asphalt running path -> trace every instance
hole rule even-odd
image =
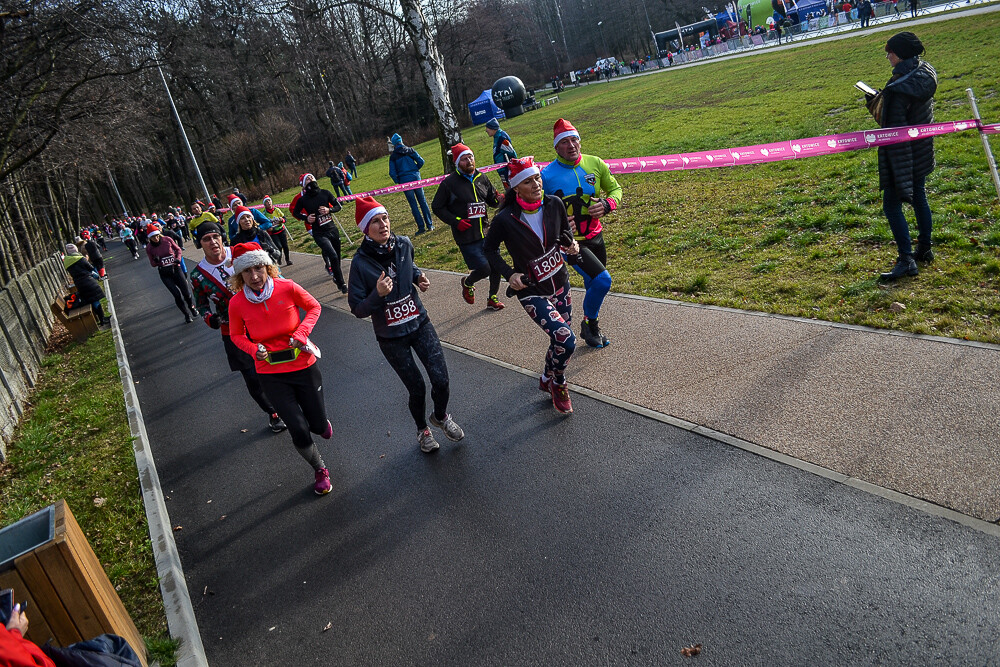
[[[570,364],[568,378],[575,385],[685,421],[690,428],[705,427],[820,467],[835,478],[871,484],[990,522],[1000,520],[1000,415],[994,407],[1000,404],[1000,346],[974,343],[663,300],[611,294],[602,309],[602,326],[613,340],[611,347],[596,351],[581,344]],[[546,339],[512,299],[502,313],[486,312],[480,304],[469,306],[461,299],[457,274],[431,270],[432,289],[422,296],[443,341],[522,369],[539,372]],[[346,300],[325,275],[319,255],[298,254],[294,266],[282,269],[327,305],[347,311]],[[582,290],[575,290],[577,332]],[[345,241],[345,256],[354,253]],[[189,258],[201,254],[189,247]]]
[[[130,261],[114,243],[108,265],[120,324],[172,523],[211,665],[282,664],[311,665],[483,665],[680,664],[680,647],[701,642],[708,664],[990,663],[1000,657],[995,638],[1000,606],[1000,541],[993,537],[579,395],[571,418],[557,416],[529,377],[460,353],[446,351],[452,380],[452,410],[468,434],[463,444],[446,442],[434,457],[419,454],[401,385],[379,354],[369,323],[326,307],[313,336],[325,353],[320,365],[336,437],[320,446],[333,475],[334,493],[318,498],[311,491],[311,473],[284,434],[272,435],[237,374],[228,372],[218,333],[198,322],[187,325],[147,263]]]

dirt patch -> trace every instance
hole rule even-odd
[[[45,349],[45,354],[50,354],[61,351],[70,343],[75,340],[66,327],[60,322],[56,321],[54,325],[47,345]]]

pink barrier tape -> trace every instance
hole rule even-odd
[[[885,128],[733,148],[677,154],[641,157],[606,161],[612,174],[625,174],[658,172],[768,163],[786,160],[826,155],[917,140],[977,128],[976,120],[968,120],[906,127]]]
[[[975,129],[987,134],[1000,134],[1000,123],[985,125],[978,120],[966,120],[905,127],[884,128],[748,146],[687,153],[606,160],[612,174],[634,174],[758,164],[833,154],[901,143]],[[339,197],[338,202],[347,203],[361,197],[396,193],[439,184],[445,179],[444,175],[390,186],[362,193]],[[502,168],[501,163],[479,168],[482,173]],[[289,204],[278,204],[277,208],[288,208]],[[540,167],[549,163],[537,162]],[[262,208],[261,204],[252,208]]]

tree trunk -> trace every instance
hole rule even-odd
[[[451,166],[447,154],[448,148],[462,140],[457,118],[452,107],[445,68],[435,40],[425,19],[419,0],[399,0],[403,11],[405,28],[414,45],[419,67],[434,110],[441,145],[442,173],[449,173]]]

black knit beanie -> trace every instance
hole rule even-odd
[[[925,52],[924,46],[917,36],[911,32],[900,32],[891,37],[886,44],[885,51],[893,53],[901,59],[906,60],[917,56]]]
[[[225,234],[222,227],[217,223],[209,221],[204,221],[193,231],[193,235],[196,245],[201,246],[201,238],[206,234],[213,233],[217,233],[225,239]]]

